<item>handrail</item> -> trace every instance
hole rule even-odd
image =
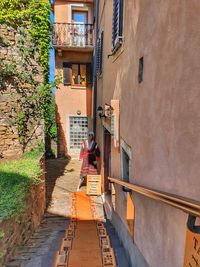
[[[135,192],[148,197],[155,200],[162,202],[179,209],[187,213],[200,217],[200,202],[189,199],[171,194],[164,192],[156,190],[151,189],[143,186],[138,185],[125,182],[115,178],[108,177],[109,181],[116,184],[123,186]]]

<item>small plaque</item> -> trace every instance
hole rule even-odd
[[[101,175],[88,175],[87,178],[87,195],[101,195]]]

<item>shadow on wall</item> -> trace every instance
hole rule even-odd
[[[65,168],[68,164],[70,160],[69,158],[61,158],[57,159],[51,159],[47,160],[45,165],[46,169],[46,206],[47,208],[50,204],[52,199],[52,195],[56,182],[57,178],[58,178],[63,175],[64,175],[65,169]]]
[[[68,155],[67,144],[65,134],[63,127],[63,124],[61,123],[61,119],[60,115],[58,111],[58,107],[56,103],[56,119],[58,136],[57,137],[57,145],[58,157],[61,158],[61,157],[70,159],[70,156]]]

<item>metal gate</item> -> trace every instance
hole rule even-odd
[[[69,119],[69,128],[70,132],[69,133],[70,149],[80,149],[83,141],[87,139],[88,129],[88,119],[87,117],[79,116],[70,116]]]

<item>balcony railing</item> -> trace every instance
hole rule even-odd
[[[91,24],[82,24],[62,23],[54,23],[53,26],[53,45],[59,47],[78,47],[82,48],[87,47],[92,47],[93,45],[93,25]]]

